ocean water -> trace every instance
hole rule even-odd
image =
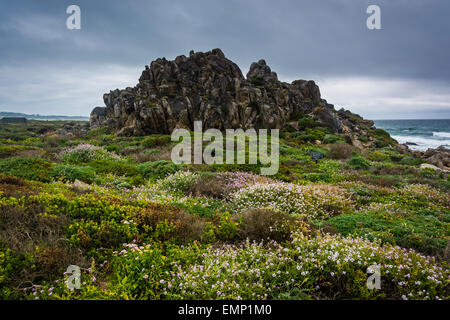
[[[450,149],[450,119],[438,119],[436,120],[375,120],[375,126],[378,128],[383,129],[390,133],[390,135],[400,143],[404,143],[408,142],[418,144],[416,145],[410,145],[409,149],[425,151],[429,148],[436,148],[440,146],[443,146]]]

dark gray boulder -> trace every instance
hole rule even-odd
[[[91,128],[97,128],[103,125],[104,121],[105,123],[107,113],[106,112],[106,107],[104,107],[96,106],[92,111],[90,115],[90,124]]]

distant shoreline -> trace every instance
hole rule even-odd
[[[429,148],[435,149],[441,146],[443,146],[448,149],[450,148],[450,119],[409,119],[405,120],[374,120],[375,126],[378,128],[386,130],[391,136],[401,144],[407,144],[410,149],[414,150],[425,151]]]
[[[49,121],[54,120],[64,120],[85,121],[89,121],[89,117],[81,116],[75,116],[53,115],[47,115],[33,114],[29,114],[13,112],[0,112],[0,118],[7,117],[23,117],[29,120],[41,120],[45,121],[45,120]]]

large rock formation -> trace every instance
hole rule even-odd
[[[297,80],[290,83],[280,82],[265,61],[261,60],[252,64],[246,78],[236,64],[226,58],[220,48],[204,53],[191,51],[189,57],[183,55],[179,56],[173,61],[169,61],[164,58],[155,60],[143,71],[138,83],[134,88],[118,89],[104,95],[105,108],[95,108],[91,114],[91,125],[96,126],[107,125],[115,130],[118,135],[143,135],[156,133],[169,134],[175,127],[193,129],[193,122],[200,119],[203,123],[203,128],[231,129],[266,128],[284,128],[292,114],[312,114],[337,134],[349,128],[342,122],[344,118],[329,104],[321,98],[319,87],[313,81]]]

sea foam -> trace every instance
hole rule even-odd
[[[450,132],[433,132],[433,136],[446,138],[450,138]]]

